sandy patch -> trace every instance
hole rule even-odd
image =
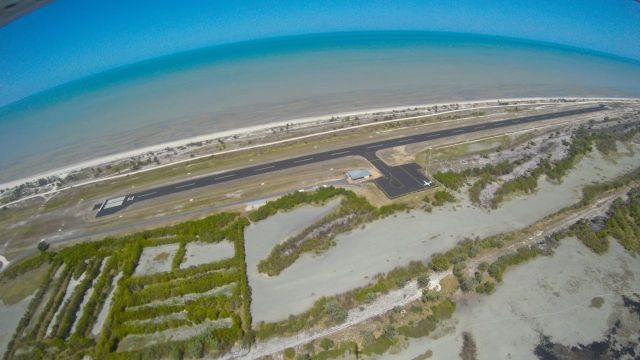
[[[214,262],[233,257],[235,253],[234,244],[227,240],[216,243],[191,242],[186,245],[186,253],[180,268],[184,268]]]
[[[137,266],[134,273],[134,276],[140,276],[149,275],[160,272],[165,272],[170,271],[173,257],[179,246],[177,243],[144,248],[141,255]]]

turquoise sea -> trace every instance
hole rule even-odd
[[[640,63],[597,53],[529,41],[461,34],[418,32],[359,32],[310,35],[253,41],[191,51],[131,65],[66,84],[0,108],[0,183],[71,165],[81,161],[183,138],[269,122],[366,109],[447,101],[538,96],[587,96],[640,97]]]

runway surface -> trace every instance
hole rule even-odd
[[[423,133],[328,151],[254,166],[183,181],[109,199],[100,206],[96,218],[116,213],[134,203],[156,198],[175,193],[194,189],[281,170],[289,169],[308,164],[330,160],[348,156],[362,156],[378,169],[383,176],[374,181],[378,186],[390,199],[428,188],[429,180],[417,164],[413,163],[397,166],[389,166],[376,156],[376,152],[382,149],[454,136],[475,132],[569,116],[590,113],[603,110],[604,106],[600,105],[586,108],[523,117],[480,124],[471,125],[432,132]]]

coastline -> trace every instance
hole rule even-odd
[[[489,107],[525,105],[524,103],[519,104],[499,105],[499,103],[510,102],[540,102],[544,101],[555,103],[562,101],[568,101],[585,103],[602,101],[611,102],[631,102],[640,101],[640,98],[585,97],[525,97],[523,98],[484,99],[455,102],[456,101],[370,109],[285,120],[258,125],[223,131],[161,143],[129,151],[116,153],[77,163],[64,167],[36,174],[0,184],[0,189],[7,190],[23,184],[32,182],[41,178],[54,177],[59,177],[63,178],[69,174],[80,170],[112,163],[170,148],[178,147],[198,142],[205,142],[232,136],[245,136],[288,125],[298,126],[316,122],[324,122],[334,118],[368,115],[381,112],[407,111],[416,108],[422,109],[430,107],[455,104],[466,106],[482,104]],[[285,142],[299,139],[299,137],[250,146],[241,148],[215,152],[130,172],[89,180],[54,190],[59,191],[69,188],[130,175],[207,157]],[[448,113],[469,110],[477,107],[473,106],[466,108],[419,116],[434,116]],[[29,196],[4,205],[5,206],[33,197]],[[383,122],[366,123],[360,127],[383,123]],[[322,133],[314,133],[303,137],[310,137],[319,135]],[[405,118],[388,120],[390,121],[401,121]],[[32,196],[41,196],[47,193],[40,193]],[[347,130],[355,127],[348,127],[340,130]],[[496,105],[489,106],[492,102]]]

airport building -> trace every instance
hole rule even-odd
[[[371,172],[368,170],[358,169],[360,170],[352,170],[347,172],[347,175],[348,179],[353,181],[362,180],[369,178],[372,176]]]

